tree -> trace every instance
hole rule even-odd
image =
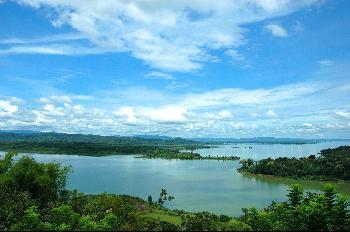
[[[175,197],[174,196],[170,196],[170,194],[168,197],[168,194],[166,190],[167,189],[162,189],[158,199],[158,203],[161,207],[167,200],[169,202],[175,199]]]
[[[31,206],[33,207],[29,207],[25,212],[25,213],[21,219],[11,227],[11,230],[17,230],[15,231],[22,230],[27,230],[36,231],[43,230],[44,227],[42,222],[40,220],[40,216],[38,212],[38,208],[35,206]]]
[[[215,223],[216,216],[207,212],[202,212],[200,213],[196,213],[193,215],[187,215],[183,216],[182,221],[182,226],[183,230],[190,231],[210,231],[215,230],[214,221]]]
[[[153,200],[151,195],[149,195],[148,198],[148,202],[149,206],[152,206],[153,204]]]
[[[60,206],[51,210],[49,219],[50,223],[54,225],[56,229],[57,228],[64,228],[67,230],[72,230],[76,229],[77,225],[79,222],[79,214],[75,213],[70,205],[62,205]]]
[[[295,207],[300,204],[302,199],[303,199],[303,190],[301,186],[296,184],[294,184],[290,186],[288,195],[287,195],[289,199],[288,202],[291,207]]]
[[[39,163],[32,158],[27,156],[24,156],[11,166],[7,173],[10,178],[9,187],[16,191],[22,192],[26,191],[30,194],[32,198],[38,200],[40,205],[42,206],[46,205],[49,201],[53,201],[57,199],[64,191],[66,184],[67,173],[68,173],[70,169],[66,167],[62,169],[59,164],[55,163],[49,163],[47,164]]]

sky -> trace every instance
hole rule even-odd
[[[0,0],[0,130],[28,130],[109,135],[162,135],[186,137],[259,137],[264,136],[310,138],[350,138],[350,0],[216,0],[214,5],[213,0],[141,0],[137,1],[111,0]]]

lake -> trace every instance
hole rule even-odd
[[[154,199],[158,198],[161,188],[166,188],[169,194],[175,196],[175,200],[165,206],[191,211],[209,211],[214,213],[235,216],[241,215],[241,208],[256,206],[259,210],[266,206],[272,201],[281,201],[286,199],[288,185],[294,183],[301,183],[307,191],[319,191],[324,182],[312,181],[298,181],[284,178],[268,177],[254,177],[241,175],[235,170],[240,166],[238,161],[228,161],[202,160],[198,161],[178,160],[163,160],[159,159],[149,160],[138,159],[131,155],[125,155],[101,157],[91,157],[72,155],[53,155],[31,154],[37,161],[46,162],[56,161],[66,166],[71,164],[73,172],[69,175],[68,188],[94,194],[105,192],[111,193],[135,195],[145,199],[151,194]],[[296,145],[274,144],[236,144],[224,145],[217,148],[203,149],[197,151],[204,155],[237,155],[243,158],[251,157],[255,159],[281,156],[277,154],[299,157],[318,153],[321,149],[348,144],[350,142],[330,142],[326,143]],[[337,183],[337,189],[350,197],[350,183]],[[241,148],[231,148],[237,145]],[[252,149],[247,148],[252,145]]]
[[[272,144],[250,143],[240,143],[223,145],[221,146],[208,149],[198,149],[194,151],[198,153],[205,156],[209,155],[214,156],[218,155],[221,156],[233,156],[231,155],[239,156],[243,159],[251,158],[255,160],[271,157],[271,158],[286,157],[303,157],[311,155],[315,155],[323,149],[332,148],[338,147],[344,145],[350,145],[350,140],[346,141],[333,141],[325,142],[310,144]]]

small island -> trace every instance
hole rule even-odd
[[[243,173],[256,174],[270,175],[284,177],[289,177],[299,179],[317,180],[326,181],[337,181],[341,180],[346,181],[350,181],[350,146],[342,146],[334,149],[326,149],[321,151],[319,156],[311,155],[309,157],[295,158],[280,157],[276,159],[269,158],[256,161],[250,159],[244,160],[240,160],[241,166],[238,170]]]
[[[169,159],[190,160],[220,160],[225,161],[234,160],[238,160],[241,158],[237,156],[209,156],[211,155],[205,156],[201,156],[200,154],[192,152],[182,152],[175,150],[160,150],[154,149],[151,153],[141,154],[143,155],[136,157],[138,158],[151,159]]]

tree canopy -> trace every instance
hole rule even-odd
[[[280,157],[276,159],[269,158],[256,161],[249,159],[240,161],[241,167],[238,169],[243,172],[258,174],[272,175],[285,177],[302,178],[318,180],[350,180],[350,146],[343,146],[336,148],[322,150],[319,157],[312,155],[308,157],[298,158],[300,159],[294,158]]]

